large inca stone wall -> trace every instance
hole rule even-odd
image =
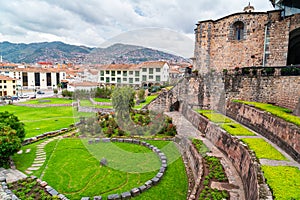
[[[269,139],[275,143],[283,149],[292,157],[300,163],[300,128],[279,118],[269,114],[266,112],[257,109],[248,105],[242,104],[243,103],[228,102],[226,109],[226,115],[227,115],[241,123],[242,123]]]
[[[261,75],[255,76],[238,74],[234,75],[229,75],[225,76],[225,89],[227,96],[228,100],[233,99],[241,99],[243,100],[260,102],[271,103],[294,110],[299,100],[300,94],[300,76],[280,76],[276,74],[272,76],[265,76]]]

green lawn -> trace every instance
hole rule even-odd
[[[276,116],[294,124],[298,126],[300,126],[300,117],[296,116],[291,114],[292,111],[286,108],[281,107],[270,104],[256,102],[242,101],[238,100],[234,100],[234,102],[240,102],[248,105],[252,105],[255,106],[255,107],[268,112]]]
[[[73,111],[73,107],[51,107],[37,108],[21,106],[12,105],[0,106],[0,112],[7,111],[16,115],[25,125],[26,139],[46,132],[57,130],[64,128],[67,128],[76,121],[78,120],[79,116],[84,115],[91,115],[84,113],[78,113],[77,111]]]
[[[23,104],[71,104],[73,100],[72,99],[58,98],[44,98],[40,99],[37,99],[25,101],[26,102],[20,102]],[[51,101],[49,102],[43,102],[45,101]]]
[[[102,108],[111,109],[114,107],[111,105],[97,105],[91,104],[93,103],[89,100],[80,100],[80,106],[87,107]]]
[[[295,167],[281,166],[267,166],[263,165],[262,168],[265,177],[268,185],[269,185],[272,190],[273,195],[275,199],[286,200],[295,200],[300,199],[300,171],[299,169]]]
[[[232,120],[220,113],[216,113],[215,111],[209,110],[195,110],[199,113],[206,117],[211,121],[215,123],[231,123],[232,121]]]
[[[134,109],[140,109],[151,102],[151,101],[157,97],[159,95],[150,95],[152,96],[147,96],[145,100],[147,100],[143,103],[138,104],[140,105],[136,105],[135,104]]]
[[[111,99],[103,98],[95,98],[93,99],[97,102],[112,102],[112,100]]]
[[[234,122],[229,118],[220,113],[210,110],[195,110],[199,113],[207,118],[211,121],[218,124],[222,128],[230,134],[236,136],[255,136],[255,134],[254,133],[243,126],[239,124]]]
[[[43,180],[56,189],[67,196],[71,199],[79,199],[83,196],[90,196],[101,195],[105,197],[110,194],[124,192],[138,186],[142,185],[146,181],[152,178],[157,172],[158,168],[155,167],[155,163],[159,163],[158,157],[148,149],[144,147],[132,144],[122,143],[102,143],[90,145],[84,140],[70,138],[68,139],[56,140],[46,145],[45,150],[47,154],[47,167],[42,166],[40,170],[33,173],[38,177],[44,172]],[[170,193],[173,199],[185,199],[188,185],[184,165],[176,147],[172,142],[164,141],[148,141],[162,150],[168,158],[168,170],[159,185],[152,188],[135,199],[170,199]],[[32,154],[23,154],[14,156],[17,168],[23,171],[29,167],[33,161]],[[108,160],[108,167],[103,167],[99,165],[100,152],[103,148],[112,153],[118,153],[118,157],[102,151]],[[128,172],[127,163],[134,164],[138,164],[131,166],[131,169],[143,170],[146,172]],[[109,166],[115,162],[124,166],[123,170],[117,169]],[[114,145],[114,148],[119,148],[119,152],[112,149],[108,146],[101,146],[104,144]],[[34,153],[34,149],[37,143],[22,148],[32,148],[32,153]],[[127,156],[135,157],[137,159],[133,160]],[[97,145],[100,150],[97,152]],[[155,170],[148,171],[152,168]]]
[[[243,138],[242,141],[246,143],[249,147],[251,149],[255,152],[257,158],[262,159],[281,160],[288,160],[284,156],[271,145],[263,139],[261,138]]]
[[[230,134],[236,136],[255,136],[255,134],[254,133],[243,126],[237,123],[233,123],[235,122],[231,123],[221,124],[221,127]]]

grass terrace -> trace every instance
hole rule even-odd
[[[84,196],[91,196],[101,195],[105,198],[110,194],[123,192],[139,186],[154,176],[158,171],[160,164],[158,157],[152,151],[145,147],[128,143],[99,143],[90,145],[87,141],[74,138],[58,140],[53,141],[46,145],[44,149],[47,156],[45,164],[33,174],[39,177],[43,174],[42,179],[46,181],[61,193],[65,194],[68,198],[73,200],[80,199]],[[158,185],[145,192],[140,196],[134,199],[169,199],[171,194],[173,199],[180,200],[186,198],[188,186],[187,178],[183,162],[177,149],[173,142],[165,141],[146,141],[161,149],[166,155],[168,159],[168,169],[164,177]],[[32,163],[34,159],[35,150],[38,143],[22,147],[24,150],[31,147],[31,152],[24,154],[14,156],[14,160],[18,169],[22,171],[26,170]],[[108,159],[108,166],[100,166],[99,160],[104,157]]]
[[[220,113],[210,110],[197,110],[197,112],[209,119],[211,121],[218,124],[222,128],[230,134],[236,136],[255,136],[255,134],[243,126],[237,123],[236,123],[229,118]]]
[[[112,109],[114,107],[111,105],[96,105],[91,102],[92,101],[85,99],[87,100],[80,100],[80,106],[87,107],[102,108],[108,109]]]
[[[275,199],[286,200],[293,200],[300,199],[300,171],[299,169],[295,167],[283,166],[269,166],[263,165],[262,168],[266,181],[270,187],[275,198]]]
[[[255,152],[257,158],[261,159],[280,160],[289,160],[284,156],[270,144],[263,139],[261,138],[243,138],[242,141],[246,143],[249,147],[251,149]]]
[[[41,99],[37,99],[29,100],[21,103],[24,104],[72,104],[72,99],[60,98],[42,98]]]
[[[298,126],[300,126],[300,117],[293,115],[291,110],[281,107],[270,104],[264,103],[254,102],[237,100],[233,100],[233,102],[237,102],[242,103],[247,105],[251,105],[257,108],[268,112],[278,117],[283,119],[288,122],[292,123]]]
[[[144,107],[144,106],[148,104],[158,96],[159,95],[149,95],[151,96],[147,96],[145,100],[147,100],[143,103],[138,104],[140,105],[136,105],[135,104],[134,109],[140,109]]]
[[[19,120],[25,124],[25,130],[26,134],[25,138],[29,138],[46,132],[53,131],[68,127],[79,119],[80,116],[88,116],[92,113],[84,113],[78,112],[72,107],[45,107],[41,108],[29,107],[13,105],[8,105],[4,106],[0,106],[0,112],[7,111],[16,115],[19,119]]]
[[[110,103],[113,101],[111,99],[103,98],[94,98],[94,101],[99,102],[106,102]]]

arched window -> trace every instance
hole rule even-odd
[[[235,40],[239,40],[237,41],[244,39],[244,23],[242,21],[238,21],[233,24],[233,29],[234,33],[233,38]]]

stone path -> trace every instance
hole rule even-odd
[[[202,140],[205,145],[209,148],[211,152],[209,155],[214,156],[221,158],[221,162],[224,168],[226,174],[228,178],[229,184],[234,186],[230,189],[223,187],[223,184],[216,182],[213,183],[211,187],[222,190],[227,190],[230,192],[231,199],[240,200],[245,200],[245,198],[243,186],[242,181],[236,170],[232,164],[224,154],[208,140],[204,137],[200,135],[202,135],[200,131],[195,128],[184,116],[178,112],[168,112],[164,114],[166,114],[171,117],[172,117],[173,122],[176,126],[178,135],[189,138],[196,138]]]
[[[50,142],[62,136],[57,136],[59,137],[54,137],[47,140],[46,140],[38,145],[37,146],[36,157],[31,166],[26,170],[24,171],[28,174],[30,174],[34,171],[39,170],[41,166],[43,166],[44,163],[46,159],[46,152],[44,151],[44,147]]]
[[[27,176],[18,170],[16,169],[8,169],[0,168],[0,177],[4,177],[6,178],[6,182],[9,183],[17,181],[21,179],[23,179],[27,177]]]

